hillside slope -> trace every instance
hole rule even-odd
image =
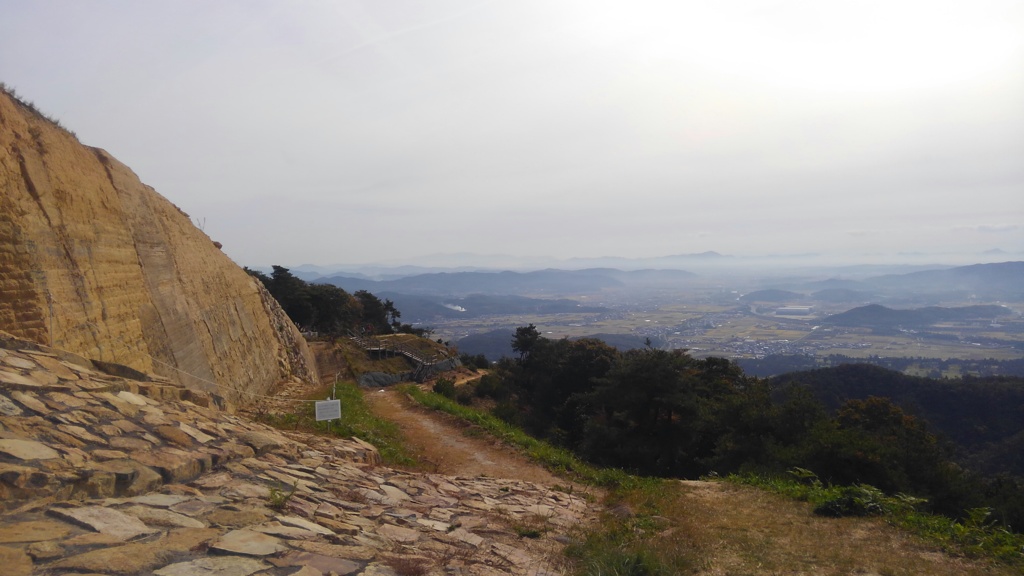
[[[83,146],[77,139],[7,93],[0,92],[0,330],[98,360],[128,365],[139,371],[158,374],[199,390],[236,389],[259,393],[290,376],[316,380],[313,360],[298,332],[269,295],[191,222],[188,216],[145,184],[128,168],[102,149]]]

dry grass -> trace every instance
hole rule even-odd
[[[809,505],[753,488],[717,482],[683,482],[678,497],[666,504],[663,514],[673,520],[674,526],[658,535],[654,547],[668,549],[687,549],[697,568],[693,573],[711,576],[731,574],[843,575],[858,574],[888,576],[918,575],[957,576],[1014,574],[1012,569],[983,562],[951,557],[878,519],[851,518],[833,519],[814,516]]]

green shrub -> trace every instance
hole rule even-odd
[[[856,516],[879,516],[886,514],[885,496],[879,489],[866,485],[842,487],[840,496],[819,504],[814,510],[814,514],[833,517]]]
[[[454,399],[456,395],[456,389],[454,380],[444,377],[439,377],[433,386],[432,391],[450,399]]]
[[[456,390],[455,400],[460,404],[466,406],[471,406],[474,398],[473,391],[471,387],[464,385]]]

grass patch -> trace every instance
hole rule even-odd
[[[880,516],[893,525],[909,531],[937,545],[949,553],[975,558],[990,558],[1019,569],[1024,567],[1024,534],[1016,534],[999,526],[989,520],[990,510],[986,508],[972,509],[964,520],[958,521],[942,516],[923,512],[918,509],[924,500],[900,494],[891,497],[870,486],[830,486],[822,484],[813,474],[801,469],[794,469],[790,478],[753,475],[729,475],[726,480],[733,483],[757,487],[814,505],[816,514],[827,516]]]
[[[694,535],[677,521],[686,515],[678,490],[672,481],[650,478],[634,478],[630,485],[613,490],[607,499],[605,511],[597,524],[587,529],[580,541],[572,544],[564,552],[574,561],[576,574],[584,575],[649,576],[693,573],[701,564],[699,553],[691,544]]]
[[[311,401],[295,405],[294,412],[286,414],[258,414],[258,420],[281,429],[290,429],[332,434],[347,438],[354,436],[375,446],[378,450],[384,463],[389,466],[415,468],[421,464],[412,456],[412,452],[407,448],[397,425],[374,415],[357,385],[351,381],[339,382],[336,388],[338,398],[341,402],[341,419],[329,422],[317,422],[315,418],[315,406]],[[334,385],[326,385],[318,394],[312,395],[310,399],[324,399]]]

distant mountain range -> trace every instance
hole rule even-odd
[[[351,292],[365,290],[375,293],[388,292],[416,295],[464,296],[474,294],[552,296],[597,293],[606,289],[656,285],[678,285],[696,277],[693,273],[680,270],[649,270],[627,271],[605,268],[600,269],[566,270],[549,269],[531,272],[449,272],[424,274],[381,281],[343,276],[320,278],[318,282],[333,284]]]
[[[739,301],[748,303],[753,302],[772,302],[777,303],[796,302],[807,297],[802,294],[786,290],[774,289],[767,289],[752,292],[745,294],[739,298]]]
[[[846,278],[830,278],[823,280],[805,280],[797,278],[776,282],[768,288],[745,295],[742,299],[749,301],[774,301],[794,303],[802,300],[816,300],[826,302],[865,302],[920,303],[926,301],[957,300],[964,301],[972,299],[1019,302],[1024,300],[1024,262],[1005,262],[913,271],[897,274],[885,274],[870,276],[858,280]]]
[[[393,292],[373,292],[378,298],[391,300],[400,312],[402,321],[407,323],[422,324],[446,320],[494,315],[528,315],[570,313],[595,313],[606,312],[607,308],[592,306],[585,306],[574,300],[568,299],[543,299],[509,295],[498,295],[476,294],[460,297],[408,294]]]
[[[963,263],[989,263],[997,261],[1024,260],[1024,252],[1009,252],[998,249],[969,254],[902,254],[886,257],[835,257],[820,253],[774,254],[757,256],[724,254],[717,252],[684,253],[651,257],[581,257],[565,259],[550,257],[525,257],[502,254],[448,253],[427,255],[410,260],[361,264],[344,264],[322,265],[310,264],[286,265],[294,275],[308,281],[333,276],[386,280],[423,274],[445,272],[511,271],[524,272],[546,269],[574,270],[608,268],[630,271],[648,269],[681,269],[704,275],[749,276],[819,275],[827,270],[847,278],[863,279],[867,277],[955,267]],[[249,266],[269,273],[269,267]]]
[[[648,269],[627,271],[611,268],[590,268],[579,270],[548,269],[530,272],[491,271],[436,272],[382,280],[341,275],[319,278],[313,281],[336,285],[350,292],[365,290],[395,302],[405,322],[427,322],[451,318],[487,315],[603,311],[585,307],[571,298],[608,292],[650,289],[684,291],[702,282],[707,286],[708,278],[683,270]],[[1024,302],[1024,262],[1006,262],[874,276],[861,280],[830,279],[824,280],[790,280],[783,286],[753,291],[741,296],[739,301],[787,304],[841,303],[887,305],[888,312],[873,308],[833,318],[832,322],[844,322],[848,317],[866,321],[875,312],[893,322],[898,318],[900,325],[917,326],[926,321],[926,316],[907,317],[907,311],[895,308],[922,308],[945,299]]]
[[[947,308],[939,307],[928,307],[916,309],[893,309],[874,304],[852,309],[842,313],[831,315],[821,321],[824,326],[860,327],[893,329],[897,328],[912,329],[922,329],[943,322],[991,322],[1002,316],[1012,315],[1012,311],[1004,306],[986,305]]]
[[[866,283],[878,289],[886,289],[911,290],[923,293],[950,292],[959,292],[964,294],[977,293],[988,295],[1004,294],[1009,297],[1019,297],[1024,295],[1024,262],[1006,262],[990,264],[979,264],[939,270],[929,270],[897,275],[884,275],[869,279]]]

